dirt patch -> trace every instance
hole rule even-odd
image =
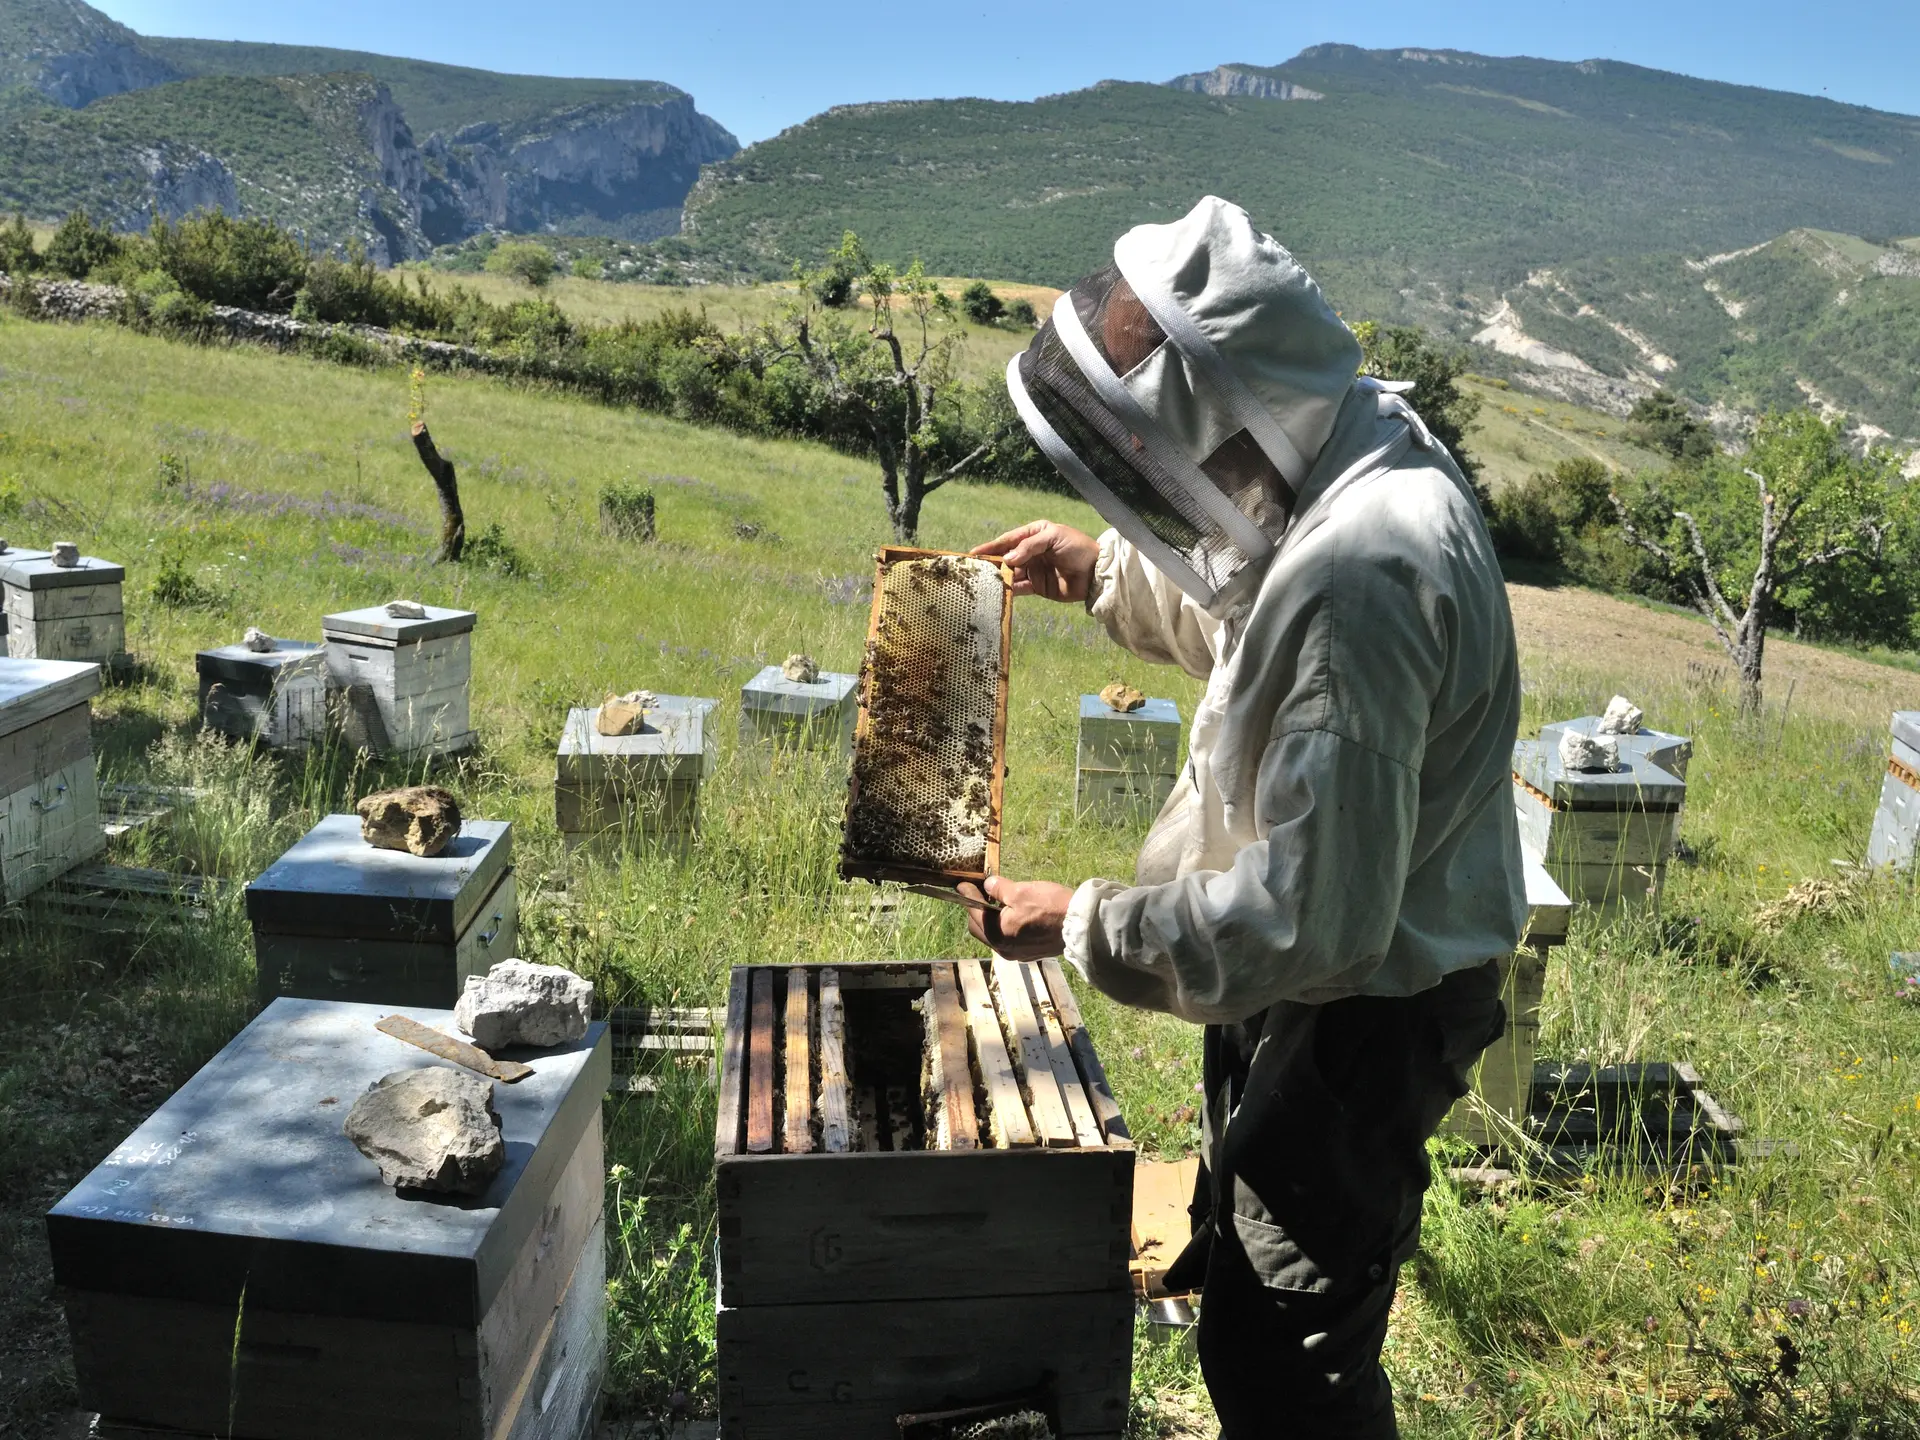
[[[1644,607],[1586,590],[1510,584],[1508,590],[1523,663],[1549,662],[1605,674],[1617,672],[1623,685],[1648,679],[1675,684],[1691,682],[1732,690],[1738,680],[1719,642],[1705,621],[1678,611]],[[1769,705],[1778,705],[1792,685],[1794,710],[1885,725],[1892,710],[1920,708],[1920,673],[1770,636],[1766,654],[1766,692]]]

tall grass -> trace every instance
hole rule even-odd
[[[141,678],[98,701],[94,734],[106,777],[196,787],[197,804],[119,846],[113,858],[243,882],[313,823],[376,785],[418,775],[333,749],[281,758],[194,735],[193,651],[255,625],[315,639],[321,613],[401,595],[476,608],[474,702],[480,749],[441,773],[471,814],[514,821],[522,954],[592,975],[602,1004],[719,1005],[735,964],[971,954],[958,910],[911,896],[892,919],[848,908],[834,870],[842,776],[832,763],[788,754],[766,767],[734,743],[737,688],[764,664],[803,648],[834,670],[858,664],[873,549],[886,532],[872,468],[815,446],[744,440],[471,379],[430,381],[435,436],[458,457],[470,524],[498,523],[532,564],[531,576],[431,565],[434,500],[405,436],[406,378],[236,350],[189,349],[109,329],[47,327],[0,319],[0,520],[19,543],[65,538],[129,564],[129,622]],[[1695,859],[1673,869],[1662,914],[1603,926],[1584,916],[1548,971],[1541,1053],[1567,1061],[1686,1060],[1771,1149],[1726,1172],[1665,1184],[1617,1173],[1486,1196],[1436,1185],[1388,1350],[1409,1436],[1919,1436],[1920,1010],[1889,998],[1886,953],[1914,945],[1920,910],[1906,885],[1859,884],[1783,918],[1760,913],[1863,850],[1884,760],[1885,713],[1836,691],[1743,722],[1717,687],[1643,669],[1629,648],[1618,658],[1527,655],[1526,733],[1543,720],[1594,712],[1618,689],[1697,743],[1683,834]],[[0,1408],[22,1431],[74,1402],[39,1214],[253,1013],[252,949],[237,889],[224,892],[206,925],[160,927],[107,943],[69,931],[34,902],[0,914],[0,1263],[16,1280],[0,1298]],[[670,1067],[608,1106],[611,1403],[625,1417],[713,1410],[711,1098],[705,1071]],[[567,707],[639,686],[718,699],[719,755],[692,853],[568,854],[552,824],[553,755]],[[1128,875],[1140,828],[1076,823],[1072,801],[1076,696],[1125,677],[1192,710],[1192,682],[1130,662],[1080,613],[1021,606],[1016,621],[1004,866],[1016,876]],[[1085,1008],[1129,1122],[1147,1155],[1179,1156],[1196,1145],[1197,1031],[1086,995]],[[1132,1435],[1201,1435],[1208,1413],[1192,1360],[1141,1340]],[[951,485],[930,501],[926,540],[961,547],[1037,513],[1035,496]],[[602,486],[645,478],[658,495],[661,541],[637,546],[600,534],[594,510]],[[145,588],[162,540],[220,597],[216,606],[159,606]],[[193,489],[156,479],[161,452],[186,458]],[[1085,508],[1047,496],[1053,518],[1090,525]],[[740,520],[784,539],[740,540]]]

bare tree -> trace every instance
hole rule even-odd
[[[854,233],[849,230],[823,270],[802,278],[799,299],[789,316],[766,331],[762,364],[799,363],[824,392],[829,403],[869,439],[881,470],[882,491],[894,537],[905,544],[915,542],[925,498],[991,454],[1012,427],[1007,425],[955,461],[937,468],[940,400],[952,383],[958,336],[949,326],[954,303],[926,274],[918,259],[904,272],[871,259]],[[830,314],[820,300],[820,276],[855,274],[857,294],[871,307],[871,321],[863,327]]]
[[[1616,491],[1609,494],[1625,539],[1655,560],[1670,580],[1678,583],[1712,627],[1739,674],[1741,712],[1757,714],[1763,698],[1763,666],[1767,629],[1784,589],[1810,580],[1817,571],[1851,560],[1877,564],[1906,503],[1887,455],[1855,456],[1847,443],[1843,424],[1802,410],[1765,417],[1743,461],[1648,478],[1631,508]],[[1728,593],[1744,599],[1737,610]]]

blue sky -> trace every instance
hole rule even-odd
[[[143,33],[328,45],[518,72],[666,80],[692,92],[702,109],[750,143],[834,104],[877,99],[970,95],[1017,100],[1077,88],[1103,78],[1158,80],[1228,61],[1273,65],[1315,42],[1452,48],[1573,60],[1603,56],[1709,78],[1803,92],[1905,113],[1920,113],[1920,7],[1906,1],[1874,7],[1870,31],[1855,8],[1814,12],[1803,0],[1611,0],[1531,0],[1527,3],[1258,3],[1247,0],[1111,0],[1104,4],[966,0],[856,8],[764,0],[510,3],[506,0],[273,0],[106,0],[99,7]]]

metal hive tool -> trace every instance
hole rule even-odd
[[[963,879],[978,882],[997,871],[1003,781],[1011,607],[1011,574],[998,562],[944,552],[888,547],[879,553],[843,839],[841,876],[946,888]]]

